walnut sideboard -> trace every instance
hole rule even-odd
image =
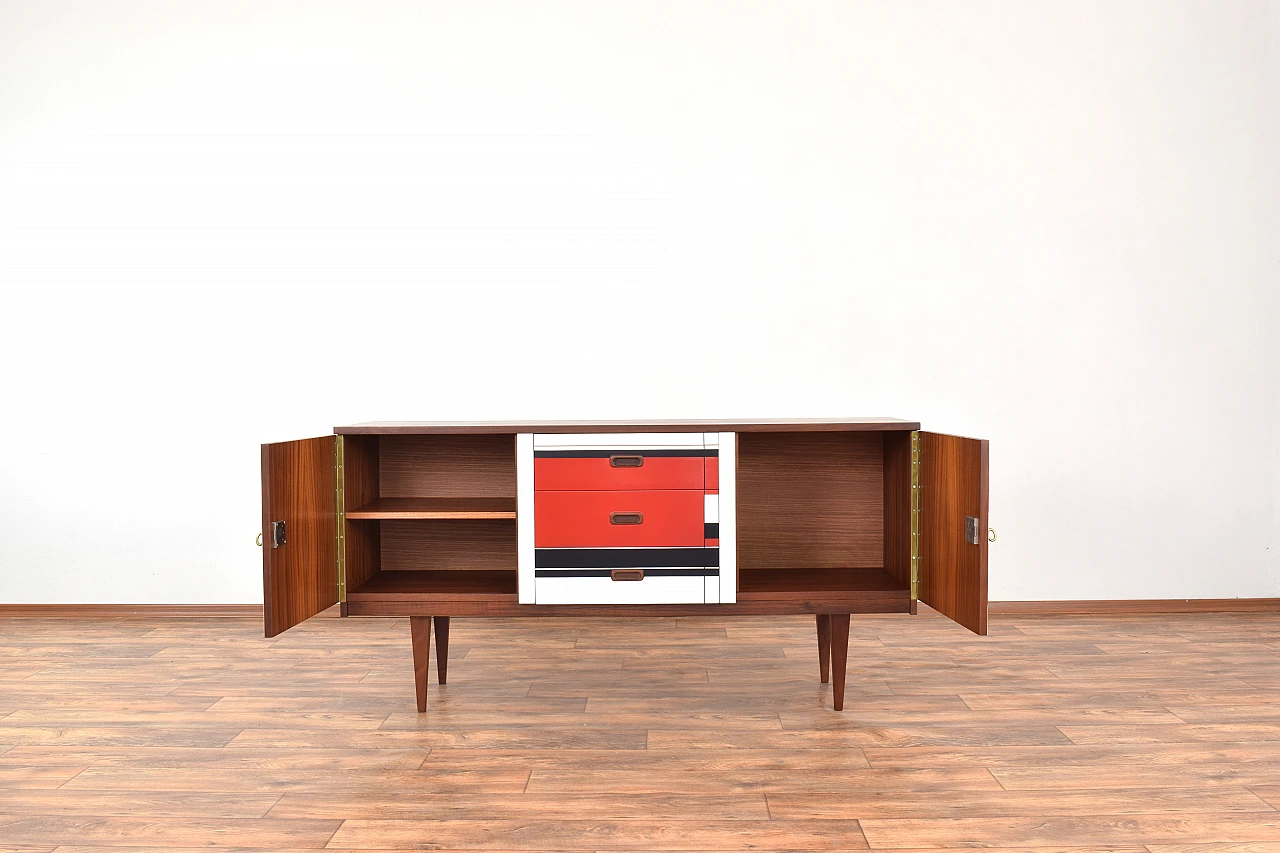
[[[270,638],[338,603],[343,615],[410,617],[418,711],[426,711],[430,629],[437,641],[438,681],[445,683],[450,617],[778,615],[815,614],[821,681],[833,680],[833,708],[842,710],[851,613],[915,613],[918,600],[978,634],[987,633],[988,441],[920,431],[916,422],[885,418],[739,421],[583,422],[386,422],[337,427],[333,436],[262,445],[265,634]]]

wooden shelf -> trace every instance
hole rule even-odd
[[[348,602],[370,601],[381,599],[451,601],[500,600],[514,603],[517,599],[517,573],[513,571],[489,570],[455,570],[407,571],[382,571],[348,593]]]
[[[475,498],[430,497],[426,498],[378,498],[344,514],[346,518],[356,520],[387,519],[516,519],[516,498],[479,497]]]
[[[755,600],[806,599],[818,594],[842,597],[849,596],[886,594],[907,596],[910,591],[898,579],[881,568],[825,568],[821,569],[740,569],[738,596],[740,601]]]

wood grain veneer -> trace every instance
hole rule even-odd
[[[378,525],[352,519],[351,513],[355,509],[377,499],[379,492],[379,469],[378,458],[379,440],[377,436],[344,436],[344,510],[347,520],[345,524],[345,560],[347,589],[353,588],[373,576],[380,568],[380,529]]]
[[[896,431],[883,433],[883,511],[884,538],[883,567],[903,584],[910,585],[911,456],[911,433]]]
[[[465,519],[501,519],[514,520],[516,516],[516,498],[452,498],[432,497],[428,498],[381,498],[370,501],[347,512],[347,517],[353,519],[411,519],[424,520]]]
[[[261,450],[264,589],[264,628],[267,637],[272,637],[337,603],[335,474],[334,457],[336,439],[332,436],[264,445]],[[277,548],[271,547],[271,524],[280,520],[286,521],[286,544]]]
[[[884,566],[884,445],[880,433],[845,432],[779,433],[741,433],[738,438],[738,488],[737,507],[738,563],[740,570],[795,566],[814,568],[880,568]]]
[[[842,613],[830,615],[833,710],[842,711],[844,706],[850,626],[850,613]]]
[[[885,417],[848,417],[825,419],[806,418],[741,420],[701,419],[647,421],[643,420],[563,421],[397,421],[371,422],[335,427],[336,434],[413,435],[468,435],[528,433],[619,432],[675,432],[698,431],[771,432],[781,431],[804,432],[846,432],[851,431],[918,430],[921,425],[917,422]]]
[[[447,684],[447,666],[449,643],[449,636],[450,618],[446,616],[432,616],[437,653],[437,669],[438,683],[442,685]]]
[[[349,592],[349,601],[371,601],[380,597],[389,598],[411,597],[420,600],[436,597],[442,600],[498,597],[514,601],[517,593],[516,576],[513,571],[487,571],[483,570],[461,571],[436,570],[432,571],[399,571],[383,572]]]
[[[987,597],[988,441],[925,432],[920,432],[920,600],[978,634],[987,633]],[[967,515],[980,519],[979,543],[973,545],[965,540]]]
[[[816,614],[816,629],[819,657],[820,683],[829,683],[830,673],[831,638],[831,618],[829,614]]]
[[[411,640],[417,709],[419,713],[425,713],[428,694],[428,684],[431,626],[432,617],[428,616],[411,616],[410,620]]]
[[[515,434],[431,435],[384,435],[379,438],[379,496],[383,498],[442,497],[500,497],[514,499],[516,495]]]
[[[739,599],[802,598],[818,593],[837,592],[908,592],[907,587],[883,569],[875,568],[813,569],[801,568],[747,569],[739,573]]]
[[[516,527],[514,520],[458,519],[429,521],[417,520],[388,520],[376,522],[381,528],[381,565],[384,573],[411,570],[517,570]]]

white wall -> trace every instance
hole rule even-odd
[[[0,1],[0,602],[260,602],[258,445],[370,419],[895,415],[992,440],[992,599],[1280,596],[1280,350],[1278,2],[719,2],[116,2]]]

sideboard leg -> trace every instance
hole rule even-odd
[[[816,614],[818,651],[821,683],[828,683],[830,671],[831,635],[831,616],[827,614]]]
[[[430,643],[431,617],[427,616],[410,616],[417,708],[419,713],[424,713],[426,709]]]
[[[441,685],[446,684],[448,650],[449,646],[449,631],[450,617],[435,616],[433,618],[436,648],[438,680]]]
[[[850,619],[850,614],[832,614],[831,619],[832,658],[833,680],[833,704],[836,711],[843,711],[845,687]]]

